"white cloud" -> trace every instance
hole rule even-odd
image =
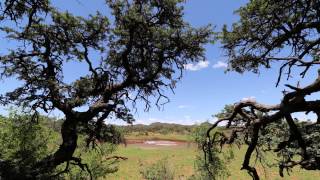
[[[241,101],[256,101],[256,97],[252,96],[248,97],[246,97],[241,99]]]
[[[187,105],[179,105],[178,108],[180,109],[184,109],[190,107]]]
[[[193,71],[197,71],[208,67],[210,63],[209,61],[199,61],[199,62],[195,64],[189,63],[184,65],[184,68],[187,70]]]
[[[222,61],[219,61],[212,66],[214,69],[223,68],[224,68],[224,69],[228,67],[228,64]]]

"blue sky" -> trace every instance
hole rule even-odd
[[[160,109],[154,106],[148,112],[144,112],[143,107],[139,106],[138,111],[135,113],[136,123],[140,123],[149,124],[153,122],[162,122],[186,124],[190,124],[199,123],[207,120],[213,121],[212,115],[217,113],[227,104],[231,104],[239,101],[245,98],[254,98],[261,103],[272,104],[279,103],[282,96],[281,92],[284,88],[283,84],[288,83],[283,80],[281,85],[277,89],[275,86],[278,74],[278,69],[276,68],[269,70],[262,69],[260,74],[247,73],[241,74],[230,72],[225,74],[226,58],[218,43],[206,45],[206,62],[201,62],[198,64],[192,64],[186,65],[186,70],[182,79],[178,84],[174,94],[168,89],[165,94],[170,98],[170,102]],[[206,25],[210,23],[215,26],[215,30],[220,30],[223,24],[229,25],[238,20],[238,16],[232,12],[236,9],[245,4],[247,0],[221,0],[217,1],[211,0],[188,0],[185,5],[185,20],[194,26],[198,27]],[[80,0],[69,1],[61,0],[53,0],[53,3],[57,5],[61,10],[68,10],[78,15],[85,16],[98,10],[108,15],[108,11],[103,4],[104,0],[90,0],[92,1]],[[80,63],[68,64],[65,68],[67,75],[71,79],[80,75],[86,68],[82,67]],[[17,81],[2,81],[1,93],[16,86]],[[311,73],[309,77],[301,81],[302,86],[310,82],[315,78],[315,73]],[[288,82],[295,84],[300,79],[296,76]],[[6,47],[6,41],[1,41],[0,46]],[[111,121],[112,123],[122,124],[118,121]],[[58,112],[53,115],[61,116]],[[1,111],[5,114],[5,109]],[[275,67],[280,66],[276,63]]]

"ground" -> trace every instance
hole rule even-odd
[[[171,168],[173,168],[175,172],[175,179],[180,180],[186,179],[194,173],[194,162],[195,158],[199,152],[193,144],[186,141],[182,141],[182,139],[189,139],[189,137],[178,136],[175,139],[174,135],[164,135],[158,136],[153,134],[151,137],[159,140],[161,137],[167,140],[177,141],[178,145],[172,146],[157,146],[153,144],[149,145],[141,143],[129,143],[126,147],[122,144],[115,154],[127,157],[129,159],[121,162],[120,161],[119,171],[104,178],[106,179],[119,180],[139,180],[143,179],[140,172],[143,168],[163,158],[167,158]],[[291,176],[285,175],[284,179],[279,176],[277,167],[270,168],[268,167],[263,168],[259,165],[258,171],[262,179],[271,180],[312,180],[317,179],[320,175],[320,171],[307,171],[296,168],[291,172]],[[226,179],[231,180],[248,180],[250,178],[246,172],[240,170],[245,151],[245,147],[239,148],[233,148],[234,150],[235,159],[230,162],[227,166],[232,175]],[[266,154],[268,162],[272,162],[276,157],[271,154]],[[138,137],[131,135],[129,139],[132,141],[135,139],[140,141],[144,138],[142,136]],[[148,136],[147,140],[153,139]]]

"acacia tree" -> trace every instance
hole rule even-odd
[[[283,169],[289,170],[296,166],[309,170],[320,170],[319,142],[320,120],[320,101],[314,97],[307,100],[306,97],[320,91],[320,71],[318,78],[308,86],[302,87],[290,85],[286,85],[287,89],[278,105],[266,105],[250,100],[237,103],[219,116],[219,120],[207,131],[207,142],[204,146],[208,162],[213,162],[210,153],[211,147],[215,145],[232,144],[241,139],[248,145],[241,168],[247,170],[253,179],[259,179],[258,173],[250,162],[254,154],[259,160],[262,150],[271,150],[277,153],[279,157],[278,163],[280,175],[283,176]],[[304,78],[308,72],[315,71],[320,63],[319,57],[320,37],[320,0],[251,0],[248,4],[236,11],[240,16],[240,20],[232,25],[231,31],[224,27],[220,37],[221,41],[229,59],[229,70],[240,72],[251,71],[257,73],[261,67],[269,68],[274,67],[279,69],[279,75],[276,85],[278,86],[282,79],[282,75],[286,74],[288,80],[292,75],[293,68],[301,71],[300,77]],[[292,116],[294,112],[314,113],[318,116],[314,123],[303,123],[294,120]],[[224,133],[218,132],[210,137],[210,133],[220,122],[225,122],[232,133]]]
[[[47,112],[57,109],[65,115],[61,131],[62,143],[55,153],[49,155],[38,162],[31,168],[29,173],[19,174],[14,168],[1,170],[27,178],[32,178],[50,174],[59,165],[70,161],[81,167],[85,167],[80,158],[73,156],[77,145],[79,129],[87,134],[89,143],[101,138],[101,129],[106,118],[114,117],[131,123],[134,119],[127,105],[138,100],[143,100],[148,108],[151,104],[148,97],[153,96],[157,97],[157,104],[161,104],[166,97],[163,93],[163,88],[174,88],[176,81],[180,79],[184,64],[204,59],[204,50],[203,45],[208,42],[211,32],[210,27],[194,28],[183,20],[183,11],[182,0],[135,0],[131,1],[119,0],[106,0],[106,8],[110,9],[114,20],[110,21],[108,17],[99,12],[87,18],[75,16],[68,12],[61,12],[46,0],[5,0],[2,4],[1,29],[9,41],[15,43],[15,48],[2,52],[1,59],[1,74],[3,79],[13,77],[21,81],[22,85],[14,90],[3,95],[0,101],[5,105],[14,104],[32,112],[42,111]],[[87,67],[88,71],[70,83],[66,83],[65,71],[76,71],[76,69],[63,69],[64,65],[71,62],[79,62]],[[11,162],[0,162],[3,164],[11,164]],[[87,110],[80,111],[81,107]],[[12,21],[17,24],[12,26]]]

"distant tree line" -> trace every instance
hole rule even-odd
[[[176,124],[166,123],[154,122],[156,123],[152,123],[149,125],[145,125],[141,124],[124,126],[120,126],[124,133],[140,132],[143,133],[150,133],[168,134],[173,133],[182,134],[186,135],[191,133],[196,125],[186,125]]]

